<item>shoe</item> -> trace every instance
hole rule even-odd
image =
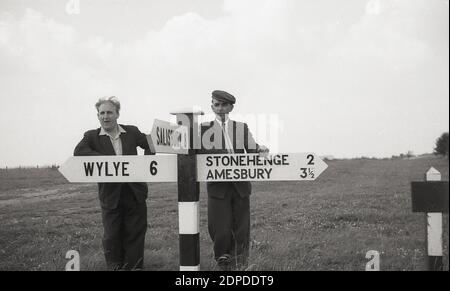
[[[227,254],[220,256],[217,260],[217,264],[222,271],[230,271],[231,269],[231,256],[228,254]]]
[[[230,260],[231,256],[229,254],[225,254],[221,256],[217,259],[217,261],[220,265],[220,263],[226,263],[224,262],[228,263]]]

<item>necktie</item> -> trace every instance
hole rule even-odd
[[[231,144],[230,146],[231,141],[230,143],[229,137],[226,131],[226,126],[225,122],[222,122],[222,127],[223,139],[223,143],[224,149],[226,149],[229,153],[233,153],[234,152],[232,146]]]

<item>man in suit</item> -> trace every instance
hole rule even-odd
[[[245,269],[248,263],[250,236],[250,206],[251,182],[207,182],[208,202],[208,230],[214,245],[214,256],[221,270]],[[215,120],[202,124],[201,130],[202,144],[201,153],[215,154],[226,153],[268,153],[268,148],[257,144],[248,128],[247,124],[230,120],[228,116],[233,109],[236,101],[234,96],[224,91],[218,90],[212,92],[212,103],[211,108],[216,116]]]
[[[103,242],[104,253],[108,270],[138,270],[143,268],[145,235],[147,227],[147,210],[146,201],[148,190],[146,183],[98,183],[99,197],[102,213],[102,220],[104,229]],[[74,151],[74,156],[121,155],[137,155],[137,147],[145,148],[145,154],[155,154],[152,144],[148,142],[145,134],[141,133],[137,127],[129,125],[120,125],[116,122],[119,117],[120,103],[116,97],[112,96],[99,99],[95,106],[97,110],[97,114],[101,127],[85,132],[83,139],[79,142]]]

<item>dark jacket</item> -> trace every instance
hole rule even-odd
[[[235,154],[244,153],[257,153],[259,150],[259,146],[255,141],[246,123],[238,122],[230,120],[228,124],[228,130]],[[222,129],[219,123],[215,120],[201,124],[201,130],[202,146],[199,153],[206,154],[221,154],[228,153],[227,149],[224,146],[224,141],[222,138]],[[251,183],[247,181],[243,181],[241,182],[207,182],[207,191],[209,196],[214,198],[223,199],[225,195],[228,191],[229,187],[234,187],[241,197],[248,197],[251,193]]]
[[[124,184],[128,184],[132,190],[136,198],[139,203],[145,203],[148,193],[147,183],[98,183],[99,197],[101,207],[107,209],[114,209],[117,207],[120,197],[121,190]],[[74,156],[92,156],[115,155],[115,152],[109,136],[105,135],[99,135],[100,131],[100,128],[85,132],[83,139],[79,142],[74,151]],[[145,154],[155,154],[150,151],[150,147],[145,134],[140,132],[136,126],[126,125],[119,125],[127,132],[119,134],[122,144],[122,155],[137,155],[137,145],[145,150]]]

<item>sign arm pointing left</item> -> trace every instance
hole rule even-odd
[[[145,156],[76,156],[70,158],[58,169],[69,182],[90,183],[98,182],[102,183],[123,182],[177,182],[177,157],[174,155],[149,155]]]

